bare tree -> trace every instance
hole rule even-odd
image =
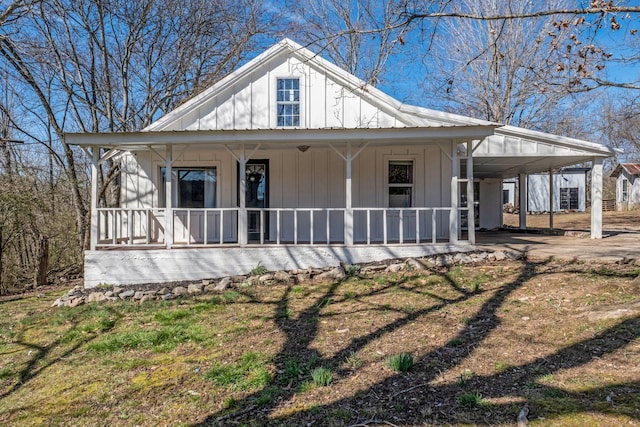
[[[88,221],[85,185],[77,169],[76,152],[64,142],[63,134],[69,131],[118,131],[139,129],[196,92],[203,86],[234,68],[251,45],[254,36],[266,27],[266,21],[259,19],[260,3],[256,0],[206,2],[169,0],[165,1],[45,0],[13,9],[20,12],[19,19],[6,19],[0,28],[0,58],[14,73],[15,85],[20,86],[24,97],[38,101],[29,112],[46,116],[53,141],[43,143],[60,155],[54,157],[65,172],[73,192],[79,247],[84,246],[88,240]],[[110,164],[102,179],[104,183],[117,183],[118,164]],[[103,190],[103,203],[117,203],[117,187],[109,199]],[[22,123],[14,123],[16,127],[28,134],[33,132]],[[39,140],[46,140],[46,135],[33,135]]]
[[[195,0],[22,0],[17,0],[6,6],[0,6],[0,69],[6,71],[5,92],[16,96],[12,114],[5,115],[4,128],[28,141],[29,147],[24,154],[39,146],[44,150],[39,158],[28,156],[22,159],[4,154],[6,147],[0,147],[4,162],[13,161],[14,175],[0,174],[3,185],[11,178],[18,194],[34,196],[27,200],[12,198],[7,184],[3,188],[1,220],[5,222],[2,244],[7,249],[8,236],[14,239],[13,230],[21,229],[30,241],[19,243],[23,249],[11,252],[27,262],[17,263],[40,271],[36,278],[41,283],[46,279],[47,258],[55,260],[54,269],[63,266],[68,259],[76,262],[89,240],[89,231],[87,158],[81,151],[67,145],[64,139],[65,132],[82,131],[86,132],[127,131],[140,129],[233,69],[255,45],[255,36],[269,29],[269,23],[259,0],[222,0],[214,2],[202,2]],[[109,161],[100,175],[100,205],[117,205],[119,201],[119,163]],[[76,228],[76,245],[70,245],[64,240],[69,234],[69,227]],[[28,213],[25,217],[15,214],[17,207],[10,203],[22,200],[19,211]],[[56,220],[46,223],[41,220],[55,215]]]
[[[589,90],[603,86],[633,89],[640,89],[640,76],[634,75],[621,79],[616,74],[606,74],[606,67],[638,62],[640,58],[639,29],[637,25],[640,7],[625,0],[591,0],[586,7],[576,2],[529,2],[524,8],[522,2],[511,0],[496,3],[493,8],[477,7],[479,3],[485,5],[492,2],[453,2],[448,0],[441,0],[432,2],[412,3],[404,11],[401,18],[395,24],[379,29],[385,31],[412,26],[419,22],[430,28],[429,34],[436,35],[442,30],[438,27],[443,23],[454,22],[450,25],[460,25],[464,22],[493,23],[494,28],[504,25],[508,22],[523,22],[530,21],[539,22],[542,17],[552,21],[553,29],[541,28],[541,31],[530,35],[536,42],[548,44],[556,53],[556,61],[552,65],[553,69],[567,77],[565,83],[572,91]],[[611,42],[605,43],[597,36],[604,32],[609,32]],[[565,42],[560,33],[567,33],[571,41]]]
[[[556,110],[558,101],[570,93],[562,82],[566,78],[557,68],[565,68],[567,58],[559,57],[557,45],[572,44],[570,28],[558,27],[557,21],[549,18],[533,18],[526,20],[450,20],[441,23],[439,30],[430,41],[434,46],[425,61],[430,71],[426,80],[428,91],[437,95],[440,102],[457,111],[496,122],[532,127],[548,121],[550,112]],[[526,0],[513,0],[507,3],[499,0],[478,1],[474,0],[463,0],[456,3],[456,7],[475,15],[486,15],[492,12],[499,13],[505,9],[517,14],[527,14],[533,3]],[[539,34],[555,33],[554,43],[548,43]],[[552,4],[559,6],[569,2],[565,0],[557,0]]]
[[[409,1],[404,0],[303,0],[300,7],[292,20],[293,26],[302,42],[317,47],[319,51],[329,57],[340,67],[374,85],[378,84],[386,68],[390,56],[397,52],[396,47],[405,43],[404,38],[413,25],[399,25],[403,21],[403,14]]]

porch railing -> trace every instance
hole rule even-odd
[[[348,211],[344,208],[246,208],[248,245],[344,244],[345,239],[345,227]],[[379,208],[359,208],[352,208],[353,220],[353,243],[359,245],[386,244],[412,244],[435,243],[447,237],[451,207]],[[139,246],[166,245],[167,228],[166,209],[138,209],[98,208],[97,247],[120,246]],[[173,246],[221,245],[238,245],[238,223],[240,216],[240,208],[187,209],[178,208],[172,210]]]

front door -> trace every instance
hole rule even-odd
[[[247,210],[247,242],[253,242],[260,241],[261,219],[261,215],[259,209],[269,208],[269,196],[268,191],[269,187],[268,166],[268,160],[258,160],[248,160],[245,170],[246,187],[245,198],[245,202]],[[264,212],[263,216],[264,220],[264,240],[268,240],[269,233],[268,220],[268,213]]]

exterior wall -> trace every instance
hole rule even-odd
[[[507,192],[508,194],[505,201],[504,199],[501,203],[508,203],[514,206],[515,206],[515,202],[516,184],[515,182],[503,182],[502,188],[503,192]]]
[[[366,93],[366,88],[350,91],[344,87],[343,83],[333,79],[324,71],[317,68],[310,62],[304,62],[297,58],[283,56],[278,60],[268,62],[243,78],[239,78],[236,82],[213,99],[199,106],[169,126],[166,130],[183,130],[264,129],[276,128],[276,84],[278,78],[300,78],[300,99],[301,115],[299,128],[368,128],[402,126],[408,125],[398,121],[397,114],[389,108],[385,111],[360,96]]]
[[[491,230],[502,226],[502,181],[498,179],[486,179],[480,181],[480,201],[479,205],[480,213],[480,222],[479,227],[482,229],[486,229]]]
[[[586,207],[586,176],[584,171],[572,173],[566,171],[562,172],[554,173],[554,190],[553,211],[560,211],[560,196],[561,188],[578,188],[578,211],[585,211]],[[533,174],[528,176],[527,184],[528,202],[527,208],[529,212],[549,212],[549,174]]]
[[[640,207],[640,178],[636,175],[631,175],[623,169],[616,181],[616,194],[617,210],[624,210],[635,209]],[[628,198],[625,202],[623,199],[622,183],[625,178],[628,182]]]
[[[451,162],[438,146],[426,145],[385,148],[367,148],[352,162],[352,204],[356,211],[354,215],[367,215],[362,212],[357,212],[357,208],[388,207],[388,161],[393,160],[413,160],[414,167],[413,207],[450,207]],[[345,161],[331,149],[314,147],[303,153],[296,149],[282,150],[261,149],[254,153],[252,159],[269,160],[269,208],[345,208]],[[126,155],[123,168],[122,207],[126,209],[163,207],[161,168],[165,166],[165,162],[150,151]],[[228,151],[217,148],[200,147],[189,149],[172,163],[174,168],[187,167],[217,167],[217,208],[238,207],[237,186],[237,163]],[[448,212],[437,214],[437,238],[446,238],[448,234]],[[372,238],[382,238],[382,214],[371,213]],[[319,240],[326,235],[326,216],[314,217],[314,235]],[[431,217],[423,213],[420,218],[421,237],[425,239],[431,235]],[[354,230],[356,239],[366,238],[366,217],[360,217],[359,226]],[[303,230],[310,229],[308,214],[301,214],[298,219],[298,228]],[[410,213],[403,222],[406,228],[415,230],[415,215]],[[344,223],[332,221],[332,235],[340,234]],[[274,217],[269,222],[271,235],[275,235],[275,214],[270,214]],[[289,222],[293,221],[292,214],[283,214]],[[291,232],[282,229],[284,240]],[[389,240],[397,237],[389,230]],[[226,229],[234,229],[234,224],[227,224]],[[391,224],[398,219],[390,218]],[[228,239],[235,237],[229,234]]]
[[[84,284],[85,288],[94,288],[101,284],[118,285],[129,285],[143,283],[159,283],[177,281],[209,279],[235,275],[246,274],[258,264],[270,271],[325,267],[378,261],[397,258],[419,257],[456,252],[469,252],[475,249],[472,245],[428,244],[427,245],[357,246],[353,247],[335,246],[301,246],[242,248],[207,248],[172,250],[152,249],[135,251],[135,257],[129,251],[85,251]]]

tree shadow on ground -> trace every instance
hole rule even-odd
[[[77,320],[82,318],[82,313],[93,308],[89,306],[82,306],[77,309],[65,323],[67,327],[64,333],[60,334],[57,338],[46,345],[37,344],[28,340],[25,335],[30,329],[36,327],[36,325],[25,326],[12,341],[12,344],[18,348],[20,352],[27,351],[28,359],[18,371],[14,383],[5,390],[0,393],[0,402],[15,392],[49,368],[73,354],[99,336],[99,334],[91,334],[83,333]],[[117,321],[122,318],[122,314],[112,307],[104,307],[105,312],[108,312],[116,321],[100,332],[106,332],[114,327]],[[65,349],[61,352],[56,352],[61,348]],[[67,344],[73,342],[72,346]]]
[[[638,382],[591,388],[583,393],[569,392],[546,385],[540,379],[563,370],[581,366],[625,347],[640,335],[640,318],[636,317],[622,321],[593,337],[558,350],[554,353],[518,366],[511,366],[496,374],[467,378],[465,387],[437,380],[440,375],[457,367],[501,324],[497,314],[507,298],[534,276],[543,274],[548,261],[534,262],[523,260],[518,277],[495,291],[452,340],[420,357],[411,373],[390,375],[371,387],[326,405],[300,409],[287,416],[273,414],[281,403],[295,399],[297,391],[285,377],[291,355],[297,355],[300,360],[314,360],[317,366],[339,366],[349,355],[362,349],[367,345],[430,313],[436,312],[452,304],[459,304],[479,294],[463,287],[447,273],[440,273],[457,293],[456,298],[442,298],[431,307],[406,313],[382,327],[352,339],[348,346],[327,358],[322,358],[310,344],[317,338],[320,311],[324,304],[334,298],[342,283],[336,282],[308,308],[294,319],[287,315],[290,310],[291,286],[278,303],[276,325],[287,337],[275,360],[277,374],[265,389],[277,387],[280,392],[277,399],[261,405],[258,400],[264,390],[248,395],[232,408],[211,415],[199,425],[223,425],[239,421],[247,425],[370,425],[472,423],[487,425],[514,422],[519,409],[535,397],[537,402],[549,402],[547,415],[579,414],[586,411],[623,415],[635,419],[640,419],[640,400],[631,397],[638,389]],[[467,404],[460,399],[463,394],[502,400],[506,403],[483,404],[480,400]],[[340,379],[352,373],[345,368],[334,371]],[[595,396],[603,403],[599,406],[589,403]],[[337,414],[342,418],[331,421],[330,414]],[[387,286],[370,291],[384,293]],[[532,407],[532,417],[537,415]]]

